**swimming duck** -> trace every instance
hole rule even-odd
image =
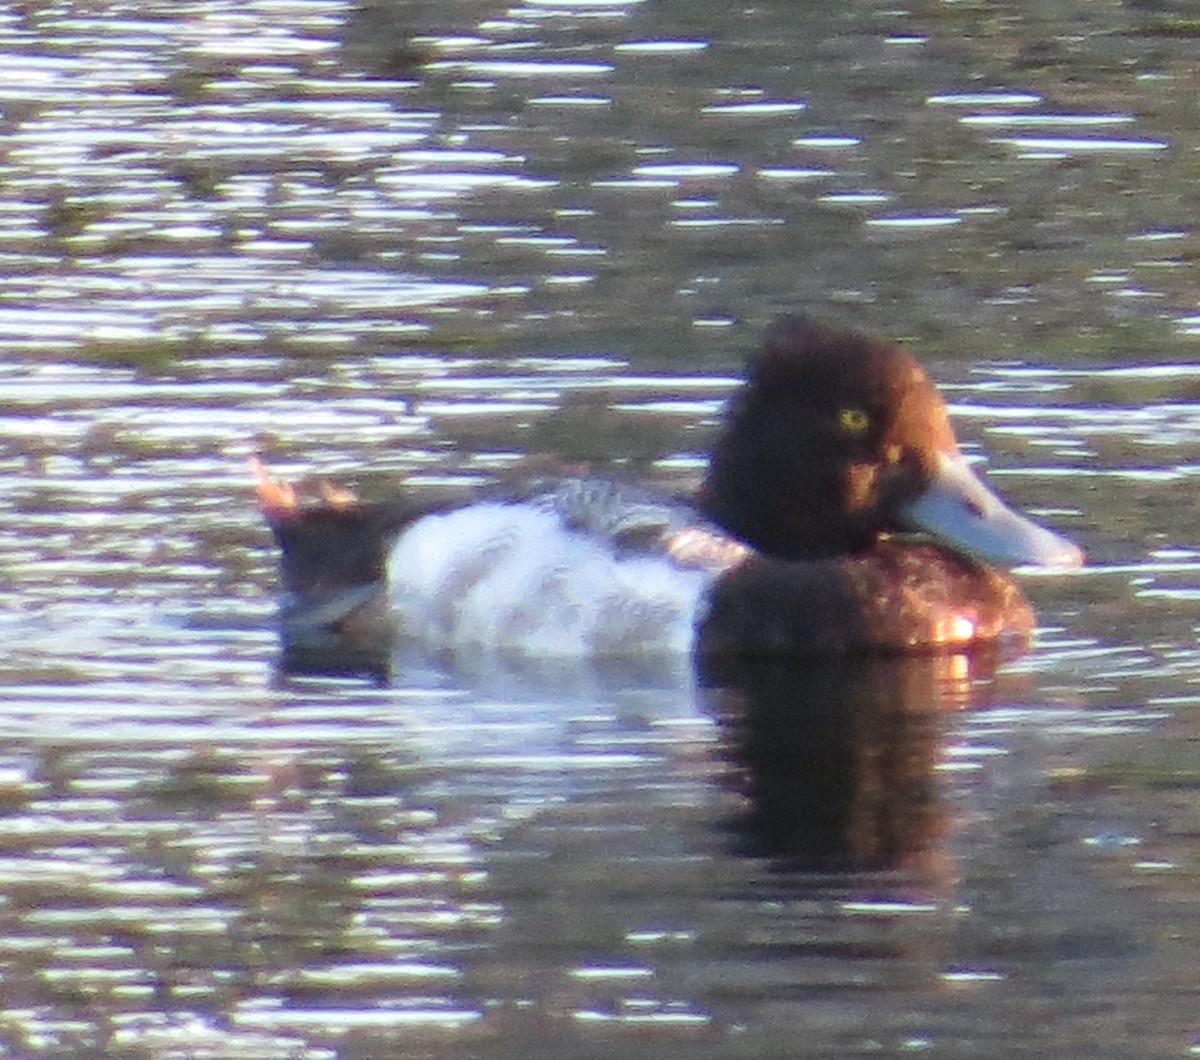
[[[284,634],[365,626],[386,614],[390,630],[434,647],[573,656],[695,651],[703,656],[765,656],[964,650],[978,645],[1024,641],[1035,624],[1030,605],[1002,568],[1030,565],[1071,569],[1083,561],[1076,545],[1008,508],[974,473],[959,450],[943,401],[919,364],[895,344],[795,314],[776,319],[729,406],[700,491],[689,501],[590,477],[548,481],[428,505],[410,496],[370,504],[328,486],[311,502],[256,464],[259,505],[283,552]]]

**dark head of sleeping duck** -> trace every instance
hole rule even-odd
[[[1002,568],[1029,565],[1071,569],[1083,561],[1078,547],[1006,507],[969,468],[959,451],[943,402],[921,367],[895,345],[797,316],[784,316],[772,326],[724,420],[702,488],[691,503],[593,479],[568,479],[429,505],[412,496],[373,505],[328,489],[312,504],[259,471],[259,503],[283,551],[286,633],[359,629],[370,615],[385,613],[401,634],[441,648],[500,649],[563,655],[694,651],[706,657],[738,657],[962,650],[984,645],[1022,645],[1033,627],[1033,611]]]

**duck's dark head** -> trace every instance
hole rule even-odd
[[[748,367],[746,383],[731,404],[699,497],[706,514],[731,533],[764,554],[785,560],[849,555],[870,548],[883,534],[922,531],[977,559],[1002,566],[1077,566],[1083,559],[1078,547],[1011,510],[972,472],[959,451],[942,399],[918,363],[894,344],[790,314],[777,319]]]

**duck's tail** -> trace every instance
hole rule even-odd
[[[379,503],[363,502],[352,492],[321,483],[305,491],[272,476],[257,455],[249,460],[259,507],[281,550],[281,630],[285,659],[291,661],[290,669],[361,669],[361,658],[378,656],[391,637],[386,596],[387,554],[401,529],[421,513],[403,499]]]
[[[387,552],[404,521],[401,514],[391,506],[365,503],[352,492],[321,483],[315,486],[315,497],[305,497],[294,485],[272,477],[257,456],[250,459],[259,507],[282,552],[281,572],[284,590],[299,597],[327,599],[349,589],[357,589],[381,583],[385,577]]]

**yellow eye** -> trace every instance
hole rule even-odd
[[[848,433],[855,434],[861,433],[869,427],[870,421],[868,414],[860,408],[845,408],[838,411],[838,423],[840,428]]]

